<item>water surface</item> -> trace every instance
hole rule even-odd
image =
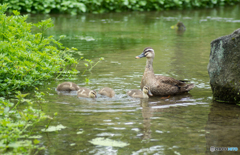
[[[39,154],[54,155],[102,154],[145,154],[185,155],[190,154],[214,154],[209,151],[209,146],[222,147],[240,147],[239,130],[240,124],[238,115],[240,110],[238,106],[222,104],[213,102],[207,69],[211,41],[221,36],[230,34],[240,26],[239,6],[223,8],[188,11],[139,12],[123,13],[95,14],[87,14],[74,16],[66,15],[30,15],[29,21],[34,22],[51,17],[56,25],[46,33],[47,36],[52,35],[57,38],[61,35],[67,35],[61,42],[67,47],[76,47],[83,55],[73,54],[77,58],[84,57],[97,62],[100,57],[106,58],[91,71],[81,75],[85,68],[83,61],[79,61],[78,69],[81,73],[73,78],[50,81],[39,89],[49,93],[45,98],[48,102],[41,106],[48,115],[53,116],[54,111],[58,113],[51,125],[57,125],[61,124],[67,128],[57,132],[41,133],[41,145],[47,148]],[[134,99],[127,96],[126,91],[133,89],[140,89],[140,83],[145,67],[146,59],[135,60],[135,56],[139,55],[145,47],[151,47],[155,50],[154,69],[155,74],[160,74],[178,79],[187,80],[196,85],[188,94],[173,96],[169,98],[153,97],[148,100]],[[117,95],[111,99],[100,96],[96,99],[78,98],[74,95],[58,95],[55,89],[58,84],[67,80],[97,91],[106,86],[113,88]],[[89,142],[97,138],[104,138],[127,144],[123,147],[117,146],[103,146],[107,144],[95,145]],[[181,20],[188,29],[181,34],[169,28]],[[85,78],[89,78],[91,83],[85,84]],[[225,154],[233,152],[214,152],[220,154]],[[45,121],[38,129],[44,128]]]

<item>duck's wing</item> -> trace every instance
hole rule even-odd
[[[89,91],[91,91],[87,88],[80,88],[78,91],[78,97],[88,97]]]
[[[184,81],[173,79],[175,78],[160,75],[156,75],[156,79],[161,82],[167,84],[175,86],[182,87],[186,86],[186,83]]]
[[[142,91],[139,90],[131,90],[127,92],[128,95],[132,97],[137,98],[139,97],[139,93]]]
[[[132,96],[135,92],[135,90],[131,90],[127,92],[127,95]]]
[[[101,95],[108,96],[109,98],[110,94],[107,90],[103,89],[101,89],[98,93]]]
[[[72,91],[76,91],[80,89],[81,87],[74,83],[72,83],[71,87],[70,87]]]
[[[69,83],[61,83],[63,84],[59,84],[57,87],[57,90],[60,91],[71,91]]]

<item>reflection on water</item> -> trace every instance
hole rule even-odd
[[[148,99],[141,99],[140,102],[140,104],[142,108],[143,125],[143,129],[144,128],[142,132],[143,132],[142,140],[146,140],[148,143],[148,139],[149,141],[151,138],[151,117],[153,116],[153,112],[151,107],[150,107],[148,103]]]
[[[57,154],[61,155],[70,154],[76,155],[81,154],[165,154],[169,155],[202,154],[212,154],[208,151],[210,146],[229,147],[239,147],[239,136],[237,130],[240,126],[238,120],[239,106],[212,103],[212,97],[207,68],[210,50],[210,42],[220,36],[229,34],[239,27],[239,6],[227,8],[210,9],[193,11],[189,10],[185,11],[141,12],[101,14],[97,15],[87,14],[75,16],[65,15],[30,15],[29,21],[35,22],[50,17],[54,20],[55,27],[48,31],[46,35],[52,35],[56,38],[63,34],[67,37],[61,42],[68,47],[77,47],[79,51],[72,54],[77,58],[83,57],[77,53],[82,53],[85,58],[89,58],[96,62],[99,57],[105,57],[104,61],[95,66],[91,73],[87,72],[81,75],[85,68],[81,59],[78,66],[80,74],[71,79],[61,79],[49,82],[39,90],[50,93],[45,98],[48,102],[42,107],[45,112],[51,116],[56,112],[58,113],[51,125],[61,125],[68,127],[58,132],[42,133],[41,144],[47,148],[38,154]],[[132,98],[126,95],[127,90],[139,89],[142,76],[144,71],[146,60],[134,60],[135,56],[142,52],[144,48],[151,46],[155,51],[155,58],[153,64],[155,74],[160,74],[178,79],[187,80],[196,85],[189,93],[168,98],[152,97],[146,100]],[[81,86],[98,91],[103,87],[113,88],[116,93],[115,98],[109,98],[99,95],[97,99],[77,98],[76,92],[72,93],[67,92],[58,94],[55,90],[57,85],[64,81],[71,81]],[[97,138],[101,138],[130,145],[122,147],[113,146],[105,144],[93,144],[89,142]],[[169,27],[181,20],[186,27],[186,31],[180,35]],[[37,129],[42,129],[47,122],[43,122]],[[85,84],[85,78],[89,78],[91,83]]]
[[[239,113],[240,115],[240,110],[239,106],[233,105],[224,104],[220,104],[215,102],[213,102],[210,109],[210,113],[208,115],[208,120],[206,126],[206,147],[209,148],[212,146],[219,147],[238,147],[238,151],[236,153],[235,151],[231,152],[216,152],[212,153],[209,149],[206,152],[206,154],[219,154],[223,155],[228,154],[239,154],[240,144],[240,135],[239,130],[240,124]]]

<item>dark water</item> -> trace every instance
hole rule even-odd
[[[58,113],[51,125],[56,126],[61,124],[67,128],[57,132],[41,133],[41,145],[47,148],[39,154],[54,155],[52,154],[62,155],[95,154],[100,155],[131,154],[136,155],[157,154],[175,155],[198,154],[236,154],[240,152],[210,152],[210,146],[221,147],[240,147],[240,136],[239,132],[240,124],[239,114],[240,110],[238,106],[213,102],[207,69],[211,41],[221,36],[230,34],[240,26],[239,6],[205,10],[189,11],[139,12],[103,14],[90,14],[74,16],[66,15],[30,15],[29,21],[34,22],[51,17],[56,25],[46,33],[57,38],[61,35],[67,35],[61,42],[68,47],[75,47],[87,58],[97,62],[100,57],[106,58],[91,71],[81,75],[85,68],[81,60],[78,66],[80,74],[67,80],[98,91],[103,87],[107,86],[113,88],[117,95],[112,99],[100,97],[95,100],[90,99],[78,98],[74,95],[58,95],[55,89],[58,84],[66,80],[61,79],[47,83],[39,89],[50,94],[45,97],[47,103],[43,104],[42,108],[48,115],[53,116],[54,111]],[[155,50],[154,73],[190,81],[197,86],[187,94],[167,98],[153,97],[148,100],[133,99],[127,96],[126,92],[131,89],[140,89],[140,83],[145,66],[146,59],[135,60],[135,56],[140,54],[144,48],[150,46]],[[182,35],[169,28],[179,21],[183,21],[187,29]],[[97,138],[104,138],[117,141],[117,146],[112,146],[105,142],[95,145],[89,142]],[[85,84],[85,78],[89,78],[91,83]],[[37,128],[43,130],[45,122]],[[127,145],[122,147],[118,146],[121,142]],[[74,53],[76,59],[82,56]]]

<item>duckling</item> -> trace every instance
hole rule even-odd
[[[103,95],[107,96],[111,98],[115,96],[115,93],[113,89],[108,87],[105,87],[101,89],[101,91],[100,89],[98,93],[102,95]]]
[[[89,88],[80,88],[77,93],[78,97],[83,97],[92,98],[96,98],[97,96],[97,95],[96,91],[88,89]]]
[[[64,82],[60,84],[59,84],[56,89],[58,91],[76,91],[80,89],[80,87],[76,84],[72,82]]]
[[[147,57],[147,61],[145,69],[141,82],[141,87],[142,89],[145,85],[149,86],[151,91],[153,95],[160,96],[166,96],[179,94],[187,92],[194,88],[194,84],[190,84],[184,83],[188,81],[178,80],[177,80],[173,78],[160,75],[155,75],[153,69],[153,60],[155,56],[154,50],[150,47],[148,47],[143,50],[143,53],[138,56],[136,56],[137,60],[139,58]]]
[[[185,25],[181,22],[178,22],[177,25],[177,30],[181,31],[185,31],[186,29]]]
[[[144,86],[142,91],[140,90],[135,89],[127,92],[128,95],[135,98],[149,98],[149,96],[153,96],[150,90],[150,87],[146,86]]]
[[[175,25],[171,26],[172,29],[175,29],[179,31],[185,31],[186,29],[185,25],[181,22],[179,22]]]

